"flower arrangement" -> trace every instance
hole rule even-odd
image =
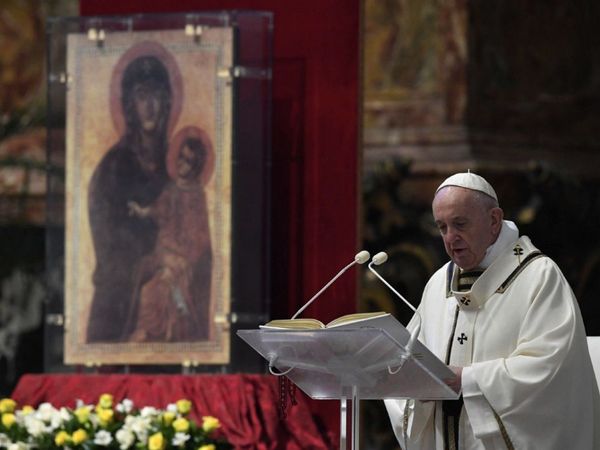
[[[221,450],[234,448],[217,431],[220,426],[219,420],[211,416],[203,416],[201,424],[197,424],[187,416],[191,409],[191,401],[183,399],[167,406],[164,411],[151,407],[135,408],[133,402],[127,398],[114,406],[112,394],[103,394],[96,405],[86,405],[78,400],[75,410],[63,407],[58,410],[48,403],[43,403],[36,409],[30,406],[25,406],[19,410],[14,400],[7,398],[0,400],[0,448],[8,450],[28,450],[37,449],[44,450],[59,449],[98,450],[102,449],[123,450]]]

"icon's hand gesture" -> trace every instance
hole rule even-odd
[[[129,201],[127,204],[129,217],[130,216],[141,217],[147,217],[149,214],[150,210],[148,207],[144,207],[140,206],[137,202],[133,201]]]

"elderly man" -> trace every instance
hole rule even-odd
[[[418,338],[456,373],[463,394],[459,401],[423,402],[411,400],[386,400],[386,406],[396,435],[403,448],[411,450],[481,449],[584,450],[600,449],[600,399],[588,351],[584,327],[575,297],[557,265],[536,248],[528,237],[519,235],[514,223],[504,220],[495,191],[485,179],[472,173],[460,173],[445,180],[436,191],[432,206],[434,218],[451,261],[435,273],[427,284],[418,310],[423,324]]]

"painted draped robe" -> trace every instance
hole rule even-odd
[[[555,263],[536,249],[528,237],[522,237],[505,247],[467,292],[457,292],[458,268],[450,262],[434,274],[425,288],[421,304],[418,309],[423,321],[420,338],[439,358],[450,365],[464,367],[462,375],[463,404],[458,424],[459,449],[582,450],[600,449],[600,398],[591,363],[583,323],[575,297],[565,278]],[[453,444],[444,442],[444,420],[441,402],[423,402],[411,400],[385,400],[386,406],[396,435],[403,448],[427,450],[453,448]]]
[[[143,258],[135,271],[135,286],[131,308],[125,328],[126,340],[136,342],[180,342],[206,340],[209,336],[209,312],[211,289],[212,255],[206,198],[203,190],[197,186],[185,189],[172,183],[167,186],[154,205],[153,216],[159,227],[156,247],[151,254]]]

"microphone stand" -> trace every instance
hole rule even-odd
[[[370,257],[370,253],[364,250],[357,254],[352,262],[346,266],[335,276],[322,288],[303,306],[290,318],[295,319],[299,315],[330,286],[345,272],[351,267],[356,264],[362,264],[366,262]]]
[[[411,309],[413,310],[418,319],[418,323],[412,332],[406,347],[406,352],[402,358],[402,362],[399,368],[393,373],[397,373],[400,369],[405,361],[411,356],[414,344],[418,338],[420,332],[422,320],[420,315],[416,308],[407,300],[394,288],[371,266],[376,265],[380,265],[387,261],[388,255],[384,252],[380,252],[373,257],[371,262],[368,265],[368,269],[382,282],[399,298]]]

